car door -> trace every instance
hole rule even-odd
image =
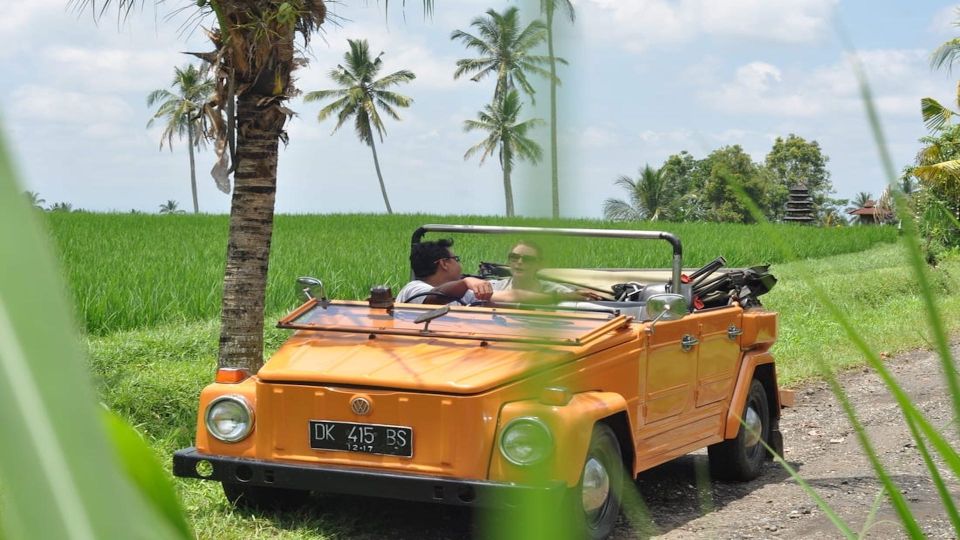
[[[705,407],[729,398],[732,393],[737,376],[741,354],[739,337],[742,326],[742,309],[736,306],[697,313],[694,317],[697,319],[699,346],[695,404],[697,408]]]
[[[677,416],[693,408],[694,404],[693,396],[697,373],[697,347],[686,348],[682,345],[683,339],[697,333],[697,324],[691,315],[678,320],[672,321],[660,321],[654,324],[647,338],[647,360],[646,365],[643,415],[644,427]]]

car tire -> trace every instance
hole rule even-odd
[[[300,507],[306,502],[309,492],[301,490],[250,485],[231,482],[222,482],[223,491],[228,501],[236,507],[253,510],[290,510]]]
[[[621,510],[621,497],[625,474],[619,442],[612,429],[607,424],[599,423],[594,426],[590,443],[581,473],[580,483],[571,491],[569,503],[570,515],[574,517],[576,530],[582,531],[580,537],[591,540],[599,540],[607,538],[613,531]]]
[[[709,462],[711,474],[716,479],[731,481],[750,481],[760,476],[765,463],[769,458],[769,454],[760,440],[769,444],[771,431],[771,420],[767,395],[762,383],[758,379],[753,379],[741,417],[748,426],[753,426],[754,429],[747,429],[742,423],[736,437],[708,447]]]

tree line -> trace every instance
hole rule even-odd
[[[660,220],[680,222],[695,221],[752,223],[756,218],[743,201],[743,195],[751,199],[768,221],[783,220],[790,187],[804,185],[811,195],[814,217],[817,223],[828,225],[846,223],[842,208],[850,201],[830,197],[834,192],[827,164],[829,160],[817,141],[809,141],[795,134],[784,137],[778,137],[763,162],[757,163],[738,145],[724,146],[699,159],[685,151],[669,156],[658,169],[645,164],[636,177],[621,176],[614,182],[628,193],[626,199],[610,198],[603,203],[603,213],[607,219],[619,221]]]

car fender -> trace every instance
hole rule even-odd
[[[566,405],[548,405],[535,400],[519,401],[506,404],[501,408],[490,464],[489,480],[526,483],[535,483],[552,480],[561,480],[571,487],[578,485],[595,423],[619,413],[627,414],[627,402],[621,394],[610,392],[586,392],[573,395]],[[546,424],[551,433],[553,441],[553,451],[542,464],[530,467],[516,465],[504,458],[500,450],[500,438],[504,429],[511,421],[523,417],[534,417]],[[631,447],[628,455],[634,454]]]
[[[255,440],[257,432],[256,397],[257,386],[255,377],[250,377],[239,383],[211,383],[201,391],[198,409],[196,441],[196,447],[201,452],[209,454],[224,454],[238,456],[254,457],[255,451]],[[252,432],[244,439],[235,443],[225,443],[213,437],[206,429],[205,415],[208,404],[214,399],[226,395],[234,395],[243,397],[250,406],[254,413],[254,427]]]
[[[769,380],[761,380],[767,390],[768,397],[773,397],[770,401],[770,410],[772,415],[779,419],[780,404],[777,392],[775,365],[773,356],[767,351],[753,351],[745,353],[742,360],[738,378],[732,396],[725,423],[724,438],[731,439],[736,437],[741,426],[740,413],[744,408],[750,389],[752,381],[757,373],[759,368]]]

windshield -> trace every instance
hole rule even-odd
[[[568,313],[525,311],[511,309],[452,307],[448,313],[431,320],[425,332],[423,323],[414,323],[415,319],[433,310],[434,306],[413,307],[408,306],[385,309],[372,308],[361,302],[334,302],[325,307],[315,302],[309,303],[280,322],[279,326],[284,328],[360,333],[421,336],[439,336],[464,339],[579,345],[627,323],[628,319],[621,315],[597,313]]]

